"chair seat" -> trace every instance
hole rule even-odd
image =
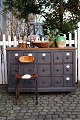
[[[36,74],[23,74],[25,75],[20,74],[16,74],[15,78],[18,79],[34,79],[38,78],[38,75]]]

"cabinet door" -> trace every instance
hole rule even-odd
[[[59,76],[57,77],[58,76],[54,77],[53,82],[53,86],[58,87],[63,87],[63,77]]]
[[[37,62],[36,55],[36,53],[31,51],[26,51],[28,52],[24,52],[24,55],[33,56],[35,60],[35,62]]]
[[[23,52],[16,51],[14,52],[10,52],[10,63],[18,64],[19,60],[18,62],[19,57],[23,55]]]
[[[50,63],[51,59],[50,57],[51,57],[49,52],[42,52],[38,53],[38,63]]]
[[[10,69],[11,73],[10,71],[10,76],[16,76],[14,75],[18,74],[19,68],[18,69],[18,65],[14,64],[11,64]]]
[[[38,67],[38,74],[41,76],[46,76],[44,75],[49,76],[50,76],[50,72],[51,74],[50,69],[50,65],[43,65],[39,64]]]
[[[64,78],[64,86],[67,87],[71,87],[72,85],[73,77],[70,75],[65,75]]]
[[[61,51],[55,51],[53,57],[54,63],[62,63],[63,61],[63,52]]]
[[[72,52],[68,51],[69,52],[64,52],[64,62],[72,62]]]
[[[57,64],[53,66],[54,75],[57,75],[55,74],[59,75],[63,74],[63,65],[61,64]]]
[[[23,63],[25,64],[20,64],[20,73],[23,74],[33,74],[34,72],[34,64],[27,64]]]
[[[20,82],[20,87],[24,88],[28,88],[26,89],[31,88],[35,88],[35,81],[33,80],[23,80],[21,84]]]
[[[10,89],[15,88],[16,83],[15,85],[16,81],[15,83],[15,76],[10,76],[10,79],[8,79],[8,88],[12,88]]]
[[[8,82],[8,88],[12,90],[13,90],[13,88],[15,93],[15,88],[16,84],[15,80],[15,76],[10,76],[10,80]],[[27,82],[29,81],[22,80],[20,81],[19,82],[19,88],[24,88],[26,84],[28,86]]]
[[[72,64],[64,64],[64,74],[71,74],[72,76]]]
[[[51,77],[47,77],[49,76],[45,77],[39,77],[38,80],[38,87],[50,87],[51,85]]]

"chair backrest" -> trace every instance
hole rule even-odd
[[[19,74],[34,74],[36,69],[36,66],[34,61],[35,61],[33,56],[22,56],[20,57],[19,58]]]
[[[34,57],[32,56],[22,56],[19,58],[19,62],[22,63],[30,63],[34,62]]]

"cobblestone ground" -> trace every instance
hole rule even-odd
[[[17,106],[16,104],[15,106],[15,94],[13,93],[8,93],[7,90],[7,85],[0,85],[0,120],[80,120],[80,84],[76,85],[77,88],[75,92],[67,93],[39,93],[39,101],[38,105],[35,105],[35,95],[31,93],[32,94],[24,93],[20,94],[20,101]]]

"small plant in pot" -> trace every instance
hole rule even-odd
[[[54,29],[56,30],[48,30],[49,41],[52,41],[54,43],[50,46],[52,47],[56,47],[56,36],[58,32],[58,29]]]

